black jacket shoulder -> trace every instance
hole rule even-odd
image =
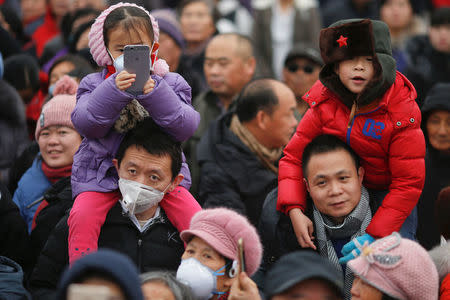
[[[141,273],[153,270],[165,270],[176,271],[181,261],[181,256],[184,250],[184,246],[175,227],[170,223],[162,209],[160,216],[156,218],[146,231],[141,233],[126,214],[123,214],[120,203],[117,203],[109,212],[99,235],[98,248],[109,248],[120,252],[128,256],[136,265]],[[68,247],[67,243],[68,235],[67,215],[59,221],[44,247],[31,276],[30,286],[34,299],[50,299],[54,296],[58,281],[68,263]]]

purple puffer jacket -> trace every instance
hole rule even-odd
[[[114,130],[114,124],[119,117],[121,111],[134,97],[130,94],[119,90],[115,84],[116,73],[105,79],[107,71],[106,69],[101,72],[88,75],[82,80],[77,92],[77,104],[71,116],[73,124],[77,130],[84,138],[78,150],[74,156],[71,181],[73,199],[79,194],[86,191],[103,192],[110,192],[118,189],[118,176],[112,162],[117,150],[124,135]],[[148,94],[135,97],[157,124],[178,141],[183,141],[189,138],[197,128],[200,118],[199,114],[191,105],[191,89],[183,77],[176,73],[167,73],[163,79],[156,75],[151,75],[155,82],[154,90]],[[183,154],[183,164],[181,170],[184,177],[181,185],[189,190],[191,182],[190,173]]]

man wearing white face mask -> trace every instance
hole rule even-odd
[[[123,253],[132,259],[141,273],[157,269],[176,270],[179,265],[184,248],[178,232],[168,219],[163,209],[158,205],[165,195],[176,187],[184,177],[180,174],[181,162],[181,145],[159,129],[151,119],[146,119],[126,134],[117,151],[113,162],[120,178],[117,193],[118,203],[109,211],[104,224],[101,228],[98,243],[99,248],[111,248]],[[69,229],[66,216],[58,224],[43,250],[36,266],[32,273],[31,284],[34,294],[39,299],[49,299],[56,288],[57,281],[68,262],[67,238]]]

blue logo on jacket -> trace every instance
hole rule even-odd
[[[383,129],[385,128],[385,124],[381,122],[376,122],[375,120],[371,119],[367,119],[364,125],[362,132],[365,136],[371,137],[380,140]]]

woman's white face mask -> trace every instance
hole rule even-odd
[[[226,265],[222,267],[215,271],[206,266],[202,264],[195,258],[192,257],[187,259],[182,260],[180,265],[177,271],[176,278],[181,282],[189,286],[198,300],[206,300],[211,298],[214,294],[221,295],[225,292],[217,292],[217,276],[225,275],[225,271]]]
[[[120,191],[122,195],[122,199],[121,200],[122,206],[126,209],[129,214],[141,213],[154,206],[158,204],[163,198],[165,194],[171,183],[170,182],[162,192],[154,188],[140,183],[135,181],[120,178],[118,183]]]

